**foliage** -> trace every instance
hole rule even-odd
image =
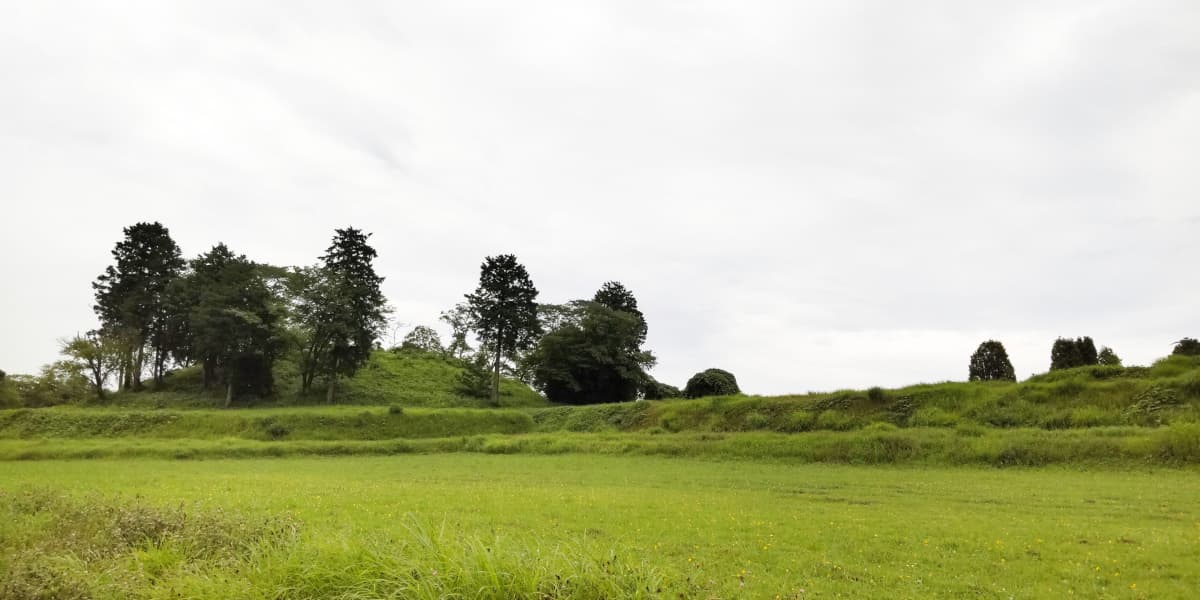
[[[141,374],[146,362],[145,351],[150,350],[150,364],[156,383],[161,383],[171,348],[166,307],[167,288],[180,274],[184,266],[180,250],[165,227],[158,222],[148,223],[141,222],[124,229],[125,238],[116,243],[112,252],[114,264],[107,267],[93,284],[96,302],[94,309],[107,335],[128,340],[121,366],[121,387],[125,389],[141,387]]]
[[[370,236],[355,228],[337,229],[330,246],[321,258],[322,266],[298,271],[296,321],[302,332],[302,389],[306,393],[318,375],[327,380],[327,402],[333,402],[338,378],[351,376],[366,363],[386,322],[386,314],[390,311],[380,288],[384,278],[377,275],[372,264],[378,253],[366,242]]]
[[[636,317],[640,325],[638,329],[637,343],[638,347],[644,342],[647,334],[647,324],[643,313],[639,310],[637,301],[632,292],[616,281],[610,281],[604,283],[594,296],[592,301],[607,307],[613,310],[628,313]]]
[[[471,315],[469,306],[464,303],[459,303],[449,310],[442,312],[439,319],[451,328],[451,342],[446,348],[447,353],[451,358],[464,359],[472,350],[467,338],[471,327]]]
[[[677,387],[657,381],[652,377],[647,374],[645,383],[643,389],[643,398],[647,400],[659,400],[682,397],[682,392]]]
[[[1099,358],[1093,340],[1089,337],[1085,337],[1073,339],[1061,338],[1056,339],[1051,351],[1051,370],[1068,369],[1083,366],[1099,365]]]
[[[460,394],[471,398],[486,399],[490,398],[492,385],[492,376],[488,369],[489,365],[489,356],[482,349],[467,361],[463,361],[463,369],[456,379],[455,391]]]
[[[639,348],[645,329],[643,320],[633,313],[615,310],[604,304],[580,301],[570,304],[569,315],[560,326],[543,336],[531,353],[523,361],[531,373],[535,386],[552,402],[568,404],[587,404],[635,400],[647,381],[646,369],[654,364],[654,357]]]
[[[261,276],[259,269],[243,255],[237,255],[222,243],[191,261],[189,272],[177,282],[173,295],[179,303],[178,307],[187,320],[187,357],[200,361],[203,366],[203,380],[206,387],[217,380],[226,388],[226,406],[239,395],[269,396],[273,391],[273,364],[283,348],[281,316],[277,310],[275,297]]]
[[[1097,358],[1098,365],[1122,367],[1122,362],[1118,355],[1110,348],[1104,345],[1099,352]]]
[[[447,351],[442,345],[439,334],[430,327],[421,325],[416,327],[405,336],[402,343],[402,349],[411,349],[438,354],[442,354]]]
[[[486,257],[480,269],[480,282],[474,293],[466,295],[471,316],[471,326],[492,359],[493,382],[491,398],[494,404],[499,402],[499,387],[501,363],[518,352],[530,348],[542,331],[538,319],[536,300],[538,293],[531,280],[525,267],[511,254]]]
[[[99,401],[105,399],[105,387],[112,372],[119,368],[121,361],[121,349],[115,340],[99,331],[91,331],[84,335],[77,335],[69,340],[61,341],[60,352],[70,358],[69,362],[77,372],[88,377]]]
[[[971,357],[969,368],[969,381],[1016,381],[1015,372],[1003,344],[995,340],[987,340],[981,344]]]
[[[711,368],[696,374],[688,380],[683,392],[685,398],[695,398],[707,396],[731,395],[740,393],[735,376],[730,372],[715,368]]]
[[[1194,356],[1200,356],[1200,341],[1193,338],[1185,337],[1175,343],[1172,353],[1173,355]]]

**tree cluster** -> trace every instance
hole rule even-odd
[[[114,245],[112,262],[93,284],[99,328],[62,342],[63,368],[86,381],[100,400],[112,379],[120,390],[142,390],[147,372],[157,388],[171,367],[199,365],[203,387],[222,386],[228,406],[237,396],[267,396],[273,393],[273,365],[283,354],[294,353],[300,366],[303,392],[319,378],[328,383],[327,399],[332,400],[337,378],[350,375],[365,362],[384,324],[387,307],[379,286],[384,279],[375,274],[372,263],[377,253],[366,243],[369,235],[352,228],[336,230],[331,245],[315,267],[288,269],[257,263],[219,243],[191,260],[185,260],[166,227],[158,223],[139,223],[124,229],[124,238]]]
[[[1091,337],[1086,336],[1072,340],[1068,338],[1059,338],[1054,342],[1051,352],[1051,363],[1050,370],[1056,370],[1095,365],[1099,364],[1099,354]]]

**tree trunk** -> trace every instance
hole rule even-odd
[[[499,351],[499,345],[497,345],[497,352],[494,360],[493,377],[491,395],[491,402],[493,406],[499,406],[499,393],[500,371],[501,355]]]
[[[141,390],[142,388],[141,376],[145,358],[144,349],[144,342],[138,346],[136,353],[135,363],[132,368],[132,386],[134,390]]]
[[[332,376],[328,381],[326,397],[326,402],[331,405],[334,402],[336,386],[336,376]]]
[[[230,407],[233,399],[233,383],[231,378],[226,385],[227,389],[226,392],[225,405],[224,403],[225,408]]]

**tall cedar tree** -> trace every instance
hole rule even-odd
[[[654,355],[639,348],[645,332],[645,322],[632,312],[613,309],[601,303],[576,301],[568,305],[569,314],[562,324],[542,337],[524,361],[536,387],[553,403],[582,404],[629,401],[636,399],[651,379],[644,371],[655,363]]]
[[[282,348],[281,321],[276,299],[255,264],[242,255],[235,255],[225,244],[219,244],[191,261],[191,269],[172,290],[173,307],[186,307],[187,341],[179,346],[186,347],[189,357],[201,363],[203,380],[206,388],[219,381],[226,391],[225,403],[228,407],[239,393],[247,393],[263,397],[273,392],[272,366]]]
[[[640,322],[638,341],[639,346],[644,343],[647,333],[647,324],[643,313],[639,310],[637,301],[633,294],[619,282],[610,281],[604,283],[594,296],[593,301],[614,310],[626,312],[635,316]]]
[[[993,340],[989,340],[982,343],[971,357],[969,367],[969,381],[1016,381],[1015,372],[1005,349],[1001,342]]]
[[[377,338],[382,334],[389,309],[380,287],[384,279],[376,274],[372,264],[378,253],[367,243],[370,236],[355,228],[337,229],[331,245],[321,259],[322,265],[301,271],[303,283],[297,308],[297,316],[305,335],[302,354],[302,391],[307,392],[318,374],[327,380],[326,402],[333,403],[335,396],[338,377],[351,377],[369,358]]]
[[[108,266],[93,284],[96,302],[94,308],[108,337],[122,340],[125,346],[119,369],[120,388],[138,390],[141,386],[141,374],[146,364],[146,350],[151,351],[150,361],[155,382],[161,384],[171,349],[166,334],[168,319],[165,296],[168,287],[182,272],[184,264],[179,247],[170,236],[168,229],[158,222],[137,224],[123,229],[125,238],[115,244],[112,255],[116,264]]]
[[[524,266],[519,263],[514,255],[507,254],[487,258],[481,266],[480,282],[475,292],[466,296],[471,313],[472,328],[493,359],[491,401],[493,405],[499,405],[499,385],[501,364],[505,357],[511,357],[518,352],[529,348],[541,333],[536,300],[538,294]]]

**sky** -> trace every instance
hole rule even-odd
[[[657,379],[680,386],[695,372],[714,366],[733,372],[747,393],[777,394],[966,379],[969,355],[987,338],[1003,341],[1021,378],[1047,370],[1053,339],[1089,335],[1131,364],[1149,364],[1184,336],[1200,337],[1200,2],[1185,1],[826,2],[572,2],[47,1],[0,3],[0,370],[28,373],[57,358],[57,340],[95,327],[90,284],[106,265],[125,225],[162,221],[189,258],[221,242],[257,261],[283,265],[313,264],[337,228],[353,226],[370,232],[400,335],[417,324],[438,325],[437,316],[475,288],[483,256],[512,252],[527,267],[544,303],[589,297],[608,279],[633,290],[648,321]]]

